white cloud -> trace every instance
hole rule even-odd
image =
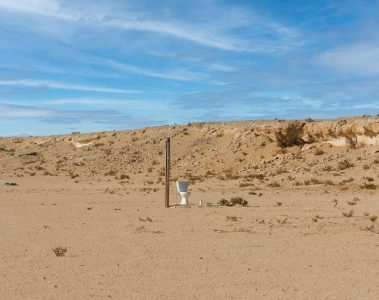
[[[98,26],[128,30],[140,31],[161,34],[192,42],[199,45],[224,50],[243,52],[271,52],[279,49],[284,49],[288,47],[288,40],[297,37],[297,32],[293,29],[283,25],[273,20],[257,15],[250,15],[246,12],[233,14],[231,10],[226,14],[221,15],[216,13],[210,16],[210,20],[199,22],[201,23],[178,21],[174,19],[167,21],[163,21],[147,17],[144,13],[134,11],[121,14],[119,10],[115,12],[101,6],[97,3],[91,3],[90,7],[70,6],[68,2],[63,5],[59,0],[20,0],[16,1],[6,0],[0,0],[0,9],[12,10],[21,13],[32,14],[76,22],[80,25]],[[230,35],[226,33],[230,30],[235,31],[237,25],[254,28],[259,31],[262,29],[275,34],[280,42],[265,41],[260,38],[256,40],[238,37],[234,34]],[[218,15],[220,19],[211,19]]]
[[[27,87],[39,87],[43,88],[43,87],[55,89],[72,90],[108,93],[118,93],[122,94],[133,93],[137,93],[140,91],[112,88],[95,86],[91,86],[72,84],[46,80],[21,79],[19,80],[0,80],[0,85],[10,86]]]
[[[108,66],[109,66],[132,73],[150,77],[176,80],[183,81],[194,81],[199,80],[204,78],[204,74],[197,73],[183,69],[179,69],[168,71],[155,71],[142,68],[133,66],[123,63],[118,62],[110,59],[104,59],[103,62]]]
[[[18,1],[10,0],[0,0],[0,8],[8,10],[12,10],[21,13],[25,13],[43,15],[51,17],[69,20],[73,20],[77,19],[78,15],[68,13],[62,11],[60,2],[57,0],[16,0]]]
[[[5,118],[32,118],[51,117],[55,115],[55,113],[53,110],[37,108],[33,107],[25,106],[13,105],[4,103],[0,103],[0,117]]]
[[[101,106],[122,108],[135,109],[139,109],[155,111],[159,109],[163,110],[167,110],[167,104],[161,102],[149,100],[140,100],[118,99],[104,99],[82,98],[65,98],[61,99],[57,99],[45,101],[31,101],[34,103],[40,103],[46,105],[63,105],[61,106],[70,105],[82,105],[95,106],[93,105]]]
[[[375,75],[379,74],[379,45],[375,44],[359,44],[355,45],[351,45],[330,50],[324,53],[318,57],[317,61],[323,64],[328,66],[342,71],[360,75]]]

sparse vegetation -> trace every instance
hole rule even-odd
[[[368,182],[372,182],[375,180],[371,177],[364,177],[362,178]]]
[[[333,167],[330,165],[328,165],[324,167],[323,170],[324,171],[329,172],[333,170]]]
[[[347,212],[343,212],[342,215],[345,217],[352,217],[354,213],[354,212],[355,211],[351,210]]]
[[[366,183],[360,186],[361,189],[375,190],[377,189],[377,185],[373,183]]]
[[[57,247],[53,249],[54,252],[57,257],[60,257],[65,256],[66,252],[67,252],[67,248]]]
[[[218,205],[223,206],[232,206],[236,205],[247,206],[249,202],[241,197],[232,197],[230,200],[230,201],[226,199],[222,199],[217,202]]]
[[[268,187],[277,188],[281,186],[278,182],[272,182],[267,185]]]
[[[279,168],[276,172],[277,176],[278,175],[286,173],[289,173],[287,169],[283,168]]]
[[[355,136],[347,136],[345,137],[346,143],[350,148],[355,149],[357,148],[357,137]]]
[[[244,178],[247,180],[252,180],[254,179],[263,180],[265,179],[265,175],[263,174],[248,174],[250,175],[246,175]]]
[[[314,154],[318,156],[321,155],[325,154],[325,152],[321,149],[316,149],[314,153]]]
[[[343,170],[354,167],[354,164],[349,161],[346,158],[345,160],[338,162],[338,168],[339,170]]]
[[[230,206],[230,202],[229,201],[225,199],[222,199],[218,201],[217,204],[221,206]]]
[[[239,220],[238,219],[236,216],[226,216],[226,220],[235,222]]]
[[[248,201],[247,201],[241,197],[232,197],[230,201],[232,205],[237,205],[237,204],[242,206],[246,206],[248,205]]]
[[[305,142],[301,137],[302,136],[304,123],[297,122],[293,122],[288,125],[288,126],[284,132],[283,131],[279,131],[275,133],[276,142],[279,147],[283,148],[295,146],[302,146],[306,143]]]
[[[103,175],[106,176],[114,176],[118,173],[114,170],[111,170],[107,172]]]
[[[248,187],[254,185],[252,183],[244,182],[242,183],[240,183],[239,186],[241,188]]]

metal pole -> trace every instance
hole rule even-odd
[[[166,143],[166,163],[165,182],[165,207],[168,208],[169,206],[169,195],[170,177],[170,138],[167,138]]]

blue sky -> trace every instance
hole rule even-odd
[[[354,1],[239,0],[175,0],[117,0],[96,1],[82,0],[0,0],[0,135],[38,135],[125,129],[155,125],[207,121],[286,118],[328,118],[341,116],[379,113],[379,1],[358,0]]]

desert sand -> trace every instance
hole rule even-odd
[[[363,117],[325,121],[306,120],[296,124],[298,136],[294,145],[285,145],[288,126],[295,123],[280,121],[253,121],[222,123],[200,123],[122,131],[42,137],[0,138],[0,299],[379,299],[379,148],[379,117]],[[170,188],[171,208],[164,208],[164,182],[165,140],[168,136],[172,139],[172,180]],[[176,179],[188,179],[191,184],[190,207],[179,206],[174,183]],[[249,205],[220,206],[220,200],[242,197]]]

